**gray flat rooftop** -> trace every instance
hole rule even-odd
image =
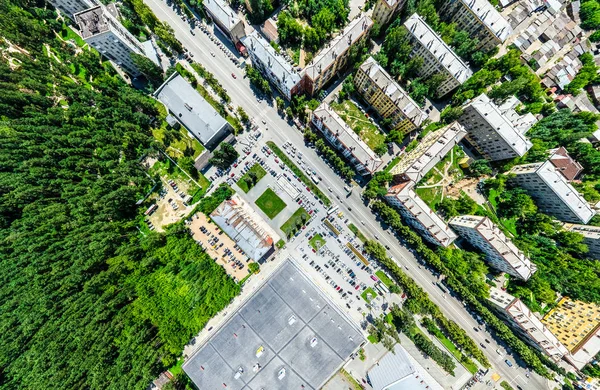
[[[226,388],[231,390],[292,389],[319,389],[336,372],[364,340],[362,335],[333,305],[299,269],[293,262],[288,260],[274,274],[233,316],[206,344],[183,365],[183,369],[199,389],[218,390]]]

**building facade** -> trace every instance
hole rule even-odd
[[[228,3],[222,0],[203,0],[202,4],[210,17],[211,17],[218,29],[225,35],[235,44],[239,42],[241,38],[246,35],[243,21],[237,16],[232,8],[228,4]]]
[[[562,221],[569,222],[586,224],[596,213],[585,200],[581,194],[576,190],[550,161],[540,163],[528,164],[515,166],[508,172],[512,177],[508,180],[512,184],[524,188],[536,202],[540,211],[552,216]]]
[[[281,94],[289,100],[293,96],[299,92],[300,75],[295,70],[292,65],[276,52],[274,48],[255,30],[250,34],[242,38],[241,42],[247,49],[253,65],[278,89]]]
[[[458,122],[454,122],[449,125],[427,134],[414,149],[402,155],[399,162],[389,171],[393,176],[405,180],[411,180],[418,183],[431,169],[449,153],[451,149],[461,141],[467,134],[466,130]]]
[[[84,11],[88,9],[99,5],[100,3],[95,0],[49,0],[49,2],[63,14],[73,20],[74,20],[74,14]]]
[[[589,225],[565,224],[564,227],[567,231],[569,231],[581,234],[584,238],[583,242],[588,246],[589,252],[587,253],[587,257],[597,260],[600,260],[600,227],[596,226]]]
[[[421,57],[423,60],[423,64],[417,71],[420,77],[427,78],[435,74],[440,73],[446,77],[437,90],[437,94],[441,97],[446,95],[462,84],[472,76],[472,71],[441,38],[419,15],[415,13],[411,17],[407,19],[404,25],[409,33],[410,43],[412,47],[411,56]]]
[[[467,215],[453,217],[448,224],[462,237],[485,254],[486,260],[492,267],[508,274],[516,278],[526,281],[533,275],[537,269],[536,265],[530,261],[499,228],[490,219],[486,217]]]
[[[94,7],[74,15],[75,22],[78,24],[82,37],[89,45],[93,47],[102,55],[106,57],[130,74],[135,77],[141,75],[131,57],[132,53],[146,56],[142,45],[118,20],[118,12],[114,4],[109,4],[107,7],[101,6]]]
[[[399,130],[406,134],[420,127],[423,122],[428,119],[428,115],[421,110],[419,106],[397,82],[377,63],[373,57],[369,57],[359,68],[354,78],[354,83],[357,91],[367,103],[375,109],[381,117],[389,121],[389,127],[395,130]]]
[[[392,19],[397,12],[402,9],[406,1],[407,0],[377,0],[375,4],[372,16],[374,21],[378,23],[380,26],[384,26],[388,24]]]
[[[503,114],[498,106],[491,101],[487,95],[483,94],[467,103],[463,108],[463,113],[459,120],[468,132],[467,139],[477,150],[482,156],[491,161],[495,161],[513,158],[522,156],[531,148],[532,144],[513,124],[509,117]]]
[[[361,14],[349,23],[340,34],[334,38],[318,53],[310,64],[306,66],[302,73],[301,89],[305,93],[312,96],[317,92],[346,66],[352,47],[361,43],[367,37],[373,22],[370,17],[365,14]]]
[[[497,11],[493,5],[486,0],[454,0],[445,2],[441,14],[445,20],[449,20],[457,24],[456,29],[465,31],[469,34],[471,38],[477,38],[479,42],[477,48],[486,52],[501,44],[506,41],[513,32],[509,22]]]
[[[359,174],[364,175],[368,175],[372,174],[382,167],[383,162],[369,147],[339,116],[327,103],[323,103],[313,112],[312,125],[320,131],[330,143],[342,153],[355,167]]]
[[[517,298],[498,288],[492,287],[490,290],[490,296],[488,300],[502,319],[508,323],[523,340],[533,347],[550,357],[553,361],[557,362],[565,356],[569,354],[568,350],[558,339],[524,303]]]
[[[389,188],[385,198],[388,203],[398,209],[405,221],[422,235],[426,240],[435,245],[447,247],[458,237],[449,227],[414,191],[415,181],[408,180]]]

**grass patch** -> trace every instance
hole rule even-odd
[[[363,242],[363,243],[367,241],[366,237],[362,234],[362,232],[352,223],[348,225],[348,226],[350,230],[357,238]]]
[[[416,193],[425,203],[434,210],[437,210],[437,206],[442,200],[442,191],[443,193],[442,187],[429,187],[427,188],[415,188]]]
[[[386,287],[391,288],[389,287],[395,284],[382,270],[381,270],[379,270],[375,272],[375,274]]]
[[[361,296],[367,303],[371,303],[371,302],[377,295],[377,293],[370,287],[369,287],[362,292]],[[368,294],[370,294],[372,298],[370,299],[368,298]]]
[[[401,157],[399,156],[397,157],[396,157],[389,162],[387,166],[384,170],[384,172],[389,172],[392,168],[398,164],[401,159]]]
[[[301,228],[310,218],[310,216],[303,207],[300,207],[280,228],[286,235],[288,237],[289,237]]]
[[[317,251],[324,245],[326,244],[326,240],[319,234],[316,234],[314,237],[309,240],[309,243],[313,249],[314,248]]]
[[[367,338],[367,340],[373,344],[377,344],[377,340],[375,336],[373,335],[368,335]]]
[[[363,388],[353,376],[349,373],[343,369],[341,369],[340,372],[346,380],[350,383],[352,387],[351,386],[350,390],[362,390]]]
[[[302,182],[328,207],[331,205],[330,199],[315,185],[313,181],[306,176],[298,167],[294,162],[290,160],[286,154],[272,141],[267,141],[267,144],[269,147],[278,157],[280,159],[293,171],[295,175],[299,177]]]
[[[184,358],[179,358],[176,364],[168,369],[169,372],[175,376],[182,372],[182,366],[185,360]]]
[[[255,163],[236,183],[239,188],[246,193],[258,183],[267,173],[258,163]],[[252,174],[254,174],[256,178],[254,182],[251,177]]]
[[[263,194],[256,200],[255,204],[271,219],[272,219],[276,216],[286,207],[286,203],[271,189],[267,188]]]
[[[245,276],[242,280],[240,280],[238,284],[241,286],[251,277],[252,273],[249,273],[249,274]]]
[[[158,117],[162,118],[160,121],[160,127],[152,129],[153,137],[163,144],[166,152],[170,156],[176,159],[188,155],[195,160],[205,149],[198,140],[189,135],[187,131],[183,126],[178,129],[171,129],[164,118],[167,116],[167,112],[163,104],[159,102],[156,102],[156,107],[159,112]]]
[[[80,47],[84,47],[86,44],[84,40],[68,26],[64,24],[61,32],[61,36],[65,41],[72,40]]]
[[[276,243],[276,247],[280,249],[284,247],[285,245],[285,241],[282,239],[281,239]]]
[[[182,189],[188,194],[194,196],[200,189],[195,183],[190,180],[189,176],[167,158],[165,156],[163,161],[157,161],[149,171],[150,176],[154,176],[157,175],[167,179],[171,179],[177,182],[180,189]],[[201,189],[204,191],[207,189],[208,185]],[[211,182],[205,179],[207,183]]]
[[[345,100],[340,103],[332,102],[330,105],[334,110],[372,150],[375,150],[385,143],[385,135],[380,131],[378,127],[369,120],[355,103],[350,100]]]

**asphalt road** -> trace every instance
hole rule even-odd
[[[343,187],[347,184],[311,149],[306,147],[301,133],[281,118],[273,104],[257,98],[244,75],[244,70],[237,67],[225,55],[200,29],[195,29],[195,35],[191,35],[189,24],[181,19],[171,7],[161,0],[144,0],[160,20],[167,22],[174,30],[176,36],[193,55],[193,59],[203,65],[218,78],[231,97],[233,104],[241,106],[256,123],[261,124],[266,121],[267,131],[263,131],[264,136],[260,141],[273,140],[278,146],[287,141],[292,142],[304,155],[306,160],[323,180],[320,185],[321,190],[328,195],[363,232],[367,236],[374,239],[377,234],[381,243],[390,247],[389,253],[424,290],[448,318],[461,325],[474,340],[487,346],[483,351],[493,365],[489,373],[496,372],[514,387],[518,385],[525,389],[543,389],[549,387],[547,380],[533,373],[526,379],[526,368],[517,366],[515,356],[505,356],[505,350],[497,344],[491,335],[484,330],[474,330],[478,325],[476,321],[466,310],[460,301],[442,292],[434,283],[437,279],[428,270],[419,268],[415,256],[406,248],[401,245],[395,237],[381,227],[375,216],[363,202],[360,196],[360,189],[356,188],[348,197]],[[508,358],[515,365],[510,369],[503,361]],[[502,350],[504,357],[497,354],[496,349]],[[333,194],[328,191],[326,187],[332,187]],[[485,342],[486,338],[491,341],[490,345]],[[335,195],[339,196],[342,202],[337,199]],[[238,77],[233,79],[232,73]],[[348,212],[348,206],[353,210]]]

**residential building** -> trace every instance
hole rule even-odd
[[[208,149],[214,149],[231,131],[231,126],[179,73],[175,72],[154,92],[154,96],[165,105],[168,110],[184,127]]]
[[[540,211],[552,216],[562,221],[569,222],[586,224],[596,213],[585,200],[552,163],[550,160],[542,163],[519,165],[509,171],[509,175],[515,175],[508,180],[514,185],[521,187],[528,191],[531,197],[535,199]]]
[[[600,260],[600,227],[596,226],[589,225],[565,224],[563,227],[568,231],[578,233],[584,236],[583,242],[588,246],[589,252],[587,253],[587,257],[598,260]]]
[[[243,21],[240,19],[226,1],[222,0],[203,0],[202,4],[210,17],[214,22],[216,27],[235,44],[239,42],[241,38],[245,36],[245,29]]]
[[[594,303],[587,303],[573,300],[567,297],[563,297],[559,302],[557,306],[552,309],[542,318],[542,322],[558,339],[570,352],[570,353],[563,358],[575,367],[580,370],[600,352],[600,306]]]
[[[521,134],[526,134],[529,129],[538,121],[535,115],[529,112],[525,114],[518,114],[517,109],[523,105],[520,100],[514,96],[510,96],[498,107],[500,111]]]
[[[368,35],[368,33],[373,24],[371,18],[365,14],[360,14],[345,27],[341,33],[334,38],[316,55],[311,63],[305,67],[302,73],[301,90],[311,96],[318,92],[322,87],[346,66],[352,47],[362,42]]]
[[[463,113],[459,121],[468,132],[466,138],[477,150],[482,156],[491,161],[495,161],[508,159],[516,157],[521,157],[531,148],[532,144],[519,129],[514,126],[508,116],[504,115],[498,106],[485,94],[481,94],[466,104],[463,108]]]
[[[428,116],[400,85],[377,63],[373,57],[369,57],[359,68],[354,78],[354,82],[357,91],[367,103],[373,107],[381,117],[390,122],[389,127],[395,130],[399,130],[404,133],[408,133],[420,127],[423,122],[428,118]]]
[[[275,50],[255,29],[252,33],[244,37],[241,41],[248,51],[253,65],[276,87],[283,96],[290,100],[292,96],[299,92],[299,88],[300,76],[289,62],[279,54]]]
[[[463,215],[452,218],[448,224],[462,237],[485,254],[486,261],[494,268],[507,273],[516,278],[526,281],[534,274],[537,268],[524,253],[520,251],[508,237],[487,217],[467,215]]]
[[[344,155],[355,167],[359,174],[364,175],[374,174],[383,164],[382,160],[369,147],[340,117],[327,103],[323,103],[313,112],[312,123],[317,129],[321,131],[328,141]]]
[[[445,388],[433,378],[426,369],[422,366],[413,358],[408,353],[400,344],[396,344],[393,350],[386,353],[374,366],[369,369],[367,374],[373,390],[442,390]]]
[[[96,0],[49,0],[50,3],[56,8],[65,16],[73,20],[75,14],[86,10],[93,7],[97,6],[101,3]]]
[[[211,220],[215,222],[242,250],[249,258],[256,262],[261,260],[274,251],[273,244],[280,239],[259,215],[236,194],[231,199],[223,201],[210,215]]]
[[[414,192],[415,181],[407,180],[389,188],[385,198],[389,204],[396,207],[406,222],[419,232],[426,240],[435,245],[447,247],[458,237],[456,235],[441,218]]]
[[[95,48],[100,54],[106,57],[134,77],[140,75],[140,73],[132,59],[131,54],[145,55],[144,48],[140,42],[118,21],[118,12],[114,3],[105,6],[97,6],[76,14],[74,16],[75,21],[78,25],[83,39],[91,46]]]
[[[490,296],[488,300],[493,306],[496,311],[516,332],[524,341],[548,356],[553,360],[557,362],[570,352],[567,349],[557,338],[525,304],[517,298],[498,288],[492,287],[490,290]]]
[[[465,82],[472,74],[471,70],[441,38],[417,13],[408,18],[404,24],[409,33],[412,48],[411,57],[417,56],[422,58],[424,62],[422,66],[417,70],[420,77],[427,78],[437,73],[441,73],[445,76],[445,80],[439,86],[437,92],[438,96],[444,96]]]
[[[576,179],[583,170],[583,166],[572,158],[564,147],[555,148],[548,151],[550,155],[548,159],[552,164],[561,174],[566,180],[570,182]]]
[[[479,42],[476,49],[486,52],[505,42],[513,32],[512,28],[509,23],[495,8],[488,0],[457,0],[445,2],[440,14],[445,19],[457,24],[456,29],[465,31],[469,34],[471,38],[477,38]]]
[[[439,162],[446,156],[448,152],[466,136],[467,132],[458,122],[454,122],[449,125],[427,134],[414,149],[402,155],[399,162],[390,170],[391,174],[404,180],[411,180],[418,182]]]
[[[395,14],[403,7],[407,0],[377,0],[375,4],[372,16],[374,21],[378,23],[380,26],[384,26],[388,24],[392,19]]]

